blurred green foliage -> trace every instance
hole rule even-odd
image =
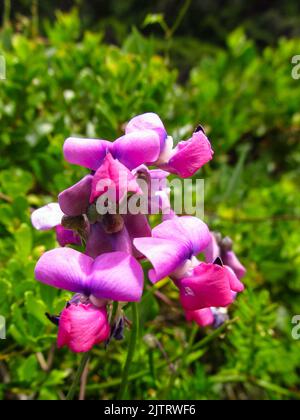
[[[56,199],[58,192],[70,185],[84,173],[83,169],[70,166],[63,161],[62,148],[64,139],[72,134],[113,140],[121,133],[123,124],[136,114],[151,111],[159,113],[176,140],[186,137],[199,122],[205,126],[213,144],[216,159],[199,174],[206,179],[206,219],[212,228],[233,237],[235,249],[248,269],[245,292],[232,307],[231,318],[237,318],[226,332],[201,348],[192,348],[181,361],[193,328],[186,324],[179,306],[177,290],[168,282],[159,291],[173,303],[169,306],[160,300],[156,289],[148,289],[140,306],[142,325],[139,349],[133,366],[128,398],[234,399],[255,398],[299,398],[300,344],[291,338],[291,318],[300,311],[300,244],[299,223],[300,217],[299,172],[300,84],[291,77],[291,57],[298,53],[299,39],[278,41],[278,45],[259,50],[240,28],[230,34],[223,48],[198,44],[202,57],[192,70],[184,86],[178,82],[178,72],[170,62],[170,53],[179,44],[162,45],[161,41],[145,37],[135,28],[119,47],[105,44],[101,32],[84,31],[78,14],[74,11],[70,14],[58,13],[55,23],[45,25],[45,38],[13,32],[9,26],[1,32],[0,49],[7,62],[7,79],[0,82],[0,314],[7,318],[8,339],[0,342],[0,398],[60,399],[65,396],[79,359],[65,350],[55,351],[56,328],[47,321],[44,312],[59,313],[70,295],[37,283],[33,275],[34,266],[41,253],[56,246],[53,232],[35,232],[29,223],[32,209]],[[113,398],[126,352],[127,339],[120,343],[112,343],[107,353],[102,346],[93,351],[87,389],[87,398]],[[171,359],[175,357],[176,376],[165,354]],[[207,332],[198,330],[196,344]],[[149,337],[155,337],[155,345],[149,345]]]

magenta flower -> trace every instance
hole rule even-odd
[[[59,316],[54,318],[49,315],[49,319],[58,322],[58,347],[67,346],[72,352],[86,352],[105,340],[107,345],[112,338],[121,339],[127,322],[122,304],[114,306],[116,312],[112,310],[112,302],[140,302],[143,293],[144,273],[138,260],[147,259],[153,267],[148,274],[150,281],[155,283],[169,276],[179,289],[180,299],[188,321],[195,321],[199,326],[218,325],[227,315],[222,308],[226,308],[244,288],[240,280],[245,275],[245,269],[233,253],[232,244],[228,238],[223,239],[211,234],[206,224],[197,218],[189,216],[178,217],[172,209],[167,178],[172,173],[184,178],[192,176],[206,163],[212,159],[214,153],[203,129],[199,127],[187,141],[180,142],[173,148],[173,139],[169,136],[159,116],[153,113],[147,113],[134,118],[127,124],[124,135],[113,142],[91,139],[68,138],[64,145],[64,157],[70,163],[80,165],[92,171],[74,185],[59,194],[57,204],[51,204],[32,213],[32,224],[39,230],[56,229],[59,244],[63,247],[45,253],[39,260],[35,269],[36,279],[44,284],[76,294]],[[163,212],[162,223],[152,229],[147,216]],[[84,245],[84,254],[65,246]],[[132,320],[139,318],[136,305],[132,304]],[[206,264],[197,259],[200,253],[205,254]],[[127,205],[128,214],[123,214],[123,204]],[[141,204],[145,198],[146,204],[143,211]],[[111,209],[110,203],[117,205]],[[107,310],[111,311],[108,318]]]
[[[190,140],[180,142],[173,150],[173,138],[168,136],[165,128],[161,120],[156,114],[148,113],[136,117],[128,123],[126,130],[127,133],[137,132],[144,130],[153,130],[159,135],[161,143],[161,152],[156,164],[159,167],[169,172],[185,178],[193,176],[198,170],[212,159],[214,153],[210,143],[204,132],[203,128],[199,126]]]
[[[203,166],[213,158],[213,151],[209,141],[202,131],[196,131],[189,140],[180,142],[178,144],[166,157],[162,155],[159,166],[163,169],[169,172],[177,175],[183,178],[187,178],[192,176]]]
[[[167,220],[152,230],[152,237],[146,238],[138,238],[134,240],[134,244],[138,251],[142,253],[153,265],[153,269],[149,273],[150,280],[155,283],[168,276],[176,277],[180,276],[180,272],[185,273],[186,269],[186,264],[189,265],[194,256],[196,256],[208,246],[210,239],[209,229],[204,222],[197,218],[188,216],[176,217],[171,220]]]
[[[130,192],[137,194],[143,194],[138,184],[135,176],[122,164],[109,153],[104,159],[102,164],[96,172],[93,178],[91,194],[90,199],[90,203],[92,203],[99,197],[104,194],[109,197],[110,201],[114,203],[121,202],[127,195]]]
[[[36,230],[45,231],[55,228],[56,232],[57,242],[63,247],[67,245],[81,245],[81,239],[77,232],[72,231],[74,230],[67,229],[61,225],[62,219],[65,215],[61,210],[59,204],[55,203],[51,203],[39,209],[34,211],[31,216],[31,221]]]
[[[35,270],[35,276],[38,281],[56,288],[62,289],[87,296],[88,297],[92,296],[98,299],[103,299],[126,302],[140,301],[143,290],[143,272],[141,267],[137,261],[130,255],[123,252],[115,252],[104,254],[94,259],[75,250],[66,248],[52,250],[42,255],[37,264]]]
[[[176,282],[180,291],[180,300],[185,310],[192,311],[213,307],[227,307],[234,301],[235,297],[234,292],[242,292],[244,288],[243,284],[238,280],[234,273],[229,267],[212,264],[202,263],[195,268],[194,267],[192,274]]]
[[[96,345],[108,339],[110,334],[110,327],[108,321],[106,308],[104,307],[99,308],[90,303],[84,304],[86,303],[71,303],[68,307],[64,309],[60,316],[59,323],[58,339],[57,343],[59,348],[66,346],[72,351],[76,353],[88,352]]]
[[[194,175],[201,167],[212,159],[213,153],[210,143],[205,134],[202,128],[197,129],[191,138],[184,142],[180,142],[173,150],[173,142],[172,138],[167,136],[167,133],[161,120],[156,114],[151,113],[147,113],[131,119],[126,128],[126,134],[112,143],[104,140],[71,138],[67,139],[64,145],[64,155],[66,160],[70,163],[83,166],[91,170],[96,171],[102,164],[108,152],[116,159],[117,159],[131,171],[143,164],[155,164],[165,170],[185,178]]]
[[[116,159],[117,159],[130,170],[132,170],[145,163],[153,163],[158,159],[160,152],[160,139],[157,133],[152,130],[144,130],[127,134],[112,143],[105,140],[68,138],[64,145],[64,155],[66,160],[70,163],[79,165],[95,171],[101,166],[107,154],[109,153]]]

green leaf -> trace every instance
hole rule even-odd
[[[28,314],[32,316],[37,320],[43,325],[47,325],[48,323],[45,313],[47,312],[47,309],[43,301],[37,298],[33,293],[34,292],[26,292],[25,295],[25,306]]]

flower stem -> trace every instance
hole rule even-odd
[[[74,400],[75,394],[76,392],[83,373],[88,362],[89,362],[90,356],[90,352],[86,352],[88,353],[84,353],[80,364],[73,382],[66,398],[66,400]]]
[[[136,346],[139,330],[139,320],[138,307],[137,303],[132,303],[132,313],[133,317],[132,322],[132,330],[128,350],[127,357],[123,371],[121,381],[121,385],[118,392],[117,396],[117,400],[122,400],[126,391],[128,385],[129,373],[131,364],[133,359]]]

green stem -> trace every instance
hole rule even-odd
[[[174,23],[174,24],[168,33],[167,38],[172,38],[172,37],[180,25],[186,14],[191,5],[191,1],[193,0],[185,0],[185,2],[182,6],[178,15]]]
[[[75,394],[79,385],[82,375],[86,366],[89,361],[90,357],[90,352],[86,352],[88,353],[84,353],[80,364],[75,377],[68,394],[66,398],[66,400],[74,400]]]
[[[32,0],[32,36],[34,37],[38,36],[39,30],[39,13],[38,11],[39,7],[38,0]]]
[[[132,313],[133,317],[132,322],[133,322],[131,335],[128,350],[127,357],[123,371],[121,381],[121,385],[117,397],[118,400],[122,400],[127,389],[129,376],[130,367],[134,356],[136,345],[137,340],[139,332],[139,320],[138,307],[137,303],[132,303]]]

